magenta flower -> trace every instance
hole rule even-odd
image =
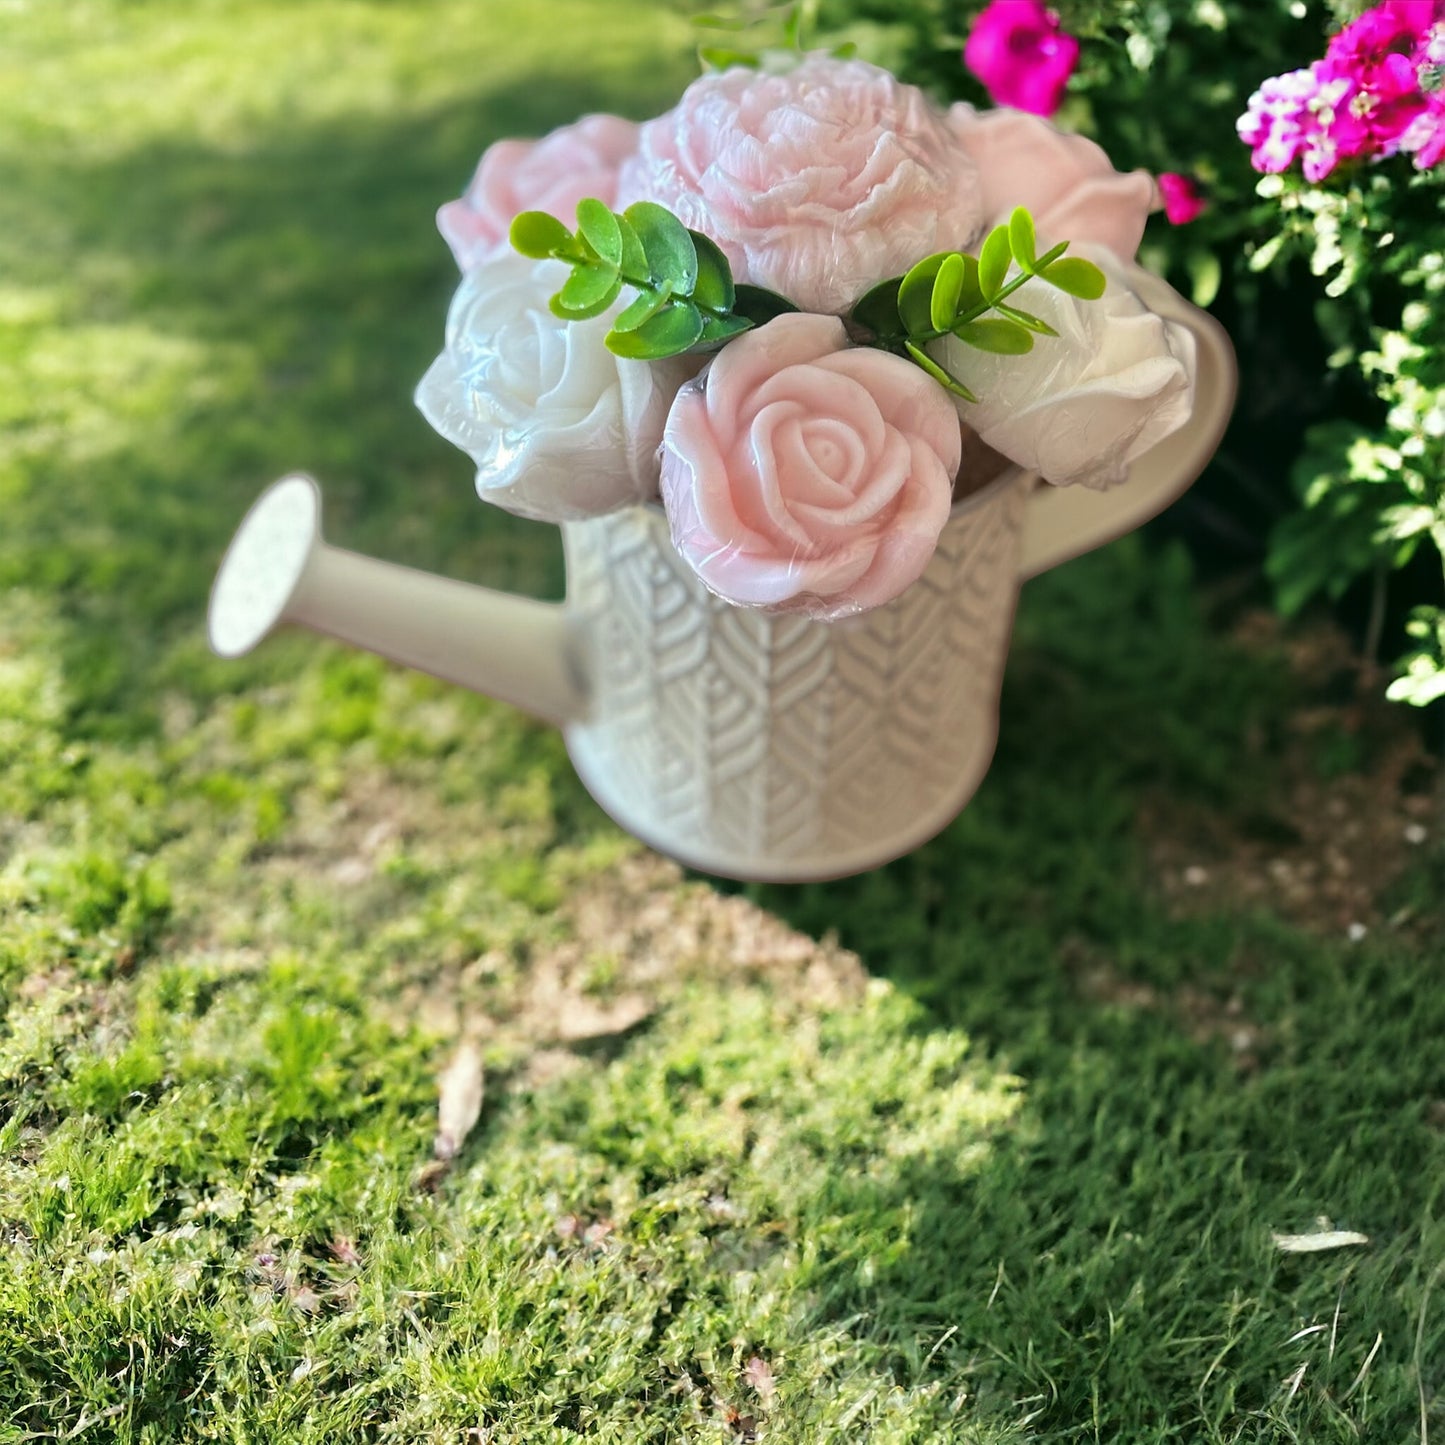
[[[1186,224],[1196,219],[1206,208],[1206,201],[1198,185],[1191,177],[1177,173],[1161,173],[1157,178],[1158,188],[1167,220],[1174,225]]]
[[[1058,16],[1037,0],[994,0],[974,21],[963,52],[964,63],[983,83],[995,103],[1048,117],[1058,109],[1068,81],[1078,61],[1079,41],[1061,31]]]
[[[1390,155],[1400,148],[1402,137],[1429,105],[1420,85],[1420,73],[1432,25],[1445,15],[1445,7],[1436,0],[1387,0],[1346,25],[1330,42],[1325,57],[1318,67],[1325,78],[1348,80],[1351,90],[1331,129],[1341,155]]]
[[[1307,180],[1322,181],[1342,160],[1382,158],[1403,150],[1414,154],[1416,167],[1426,170],[1445,155],[1445,101],[1440,100],[1437,75],[1440,54],[1445,51],[1445,0],[1385,0],[1352,21],[1331,39],[1325,57],[1307,68],[1264,81],[1237,124],[1241,139],[1252,148],[1252,165],[1264,172],[1283,171],[1298,157]]]
[[[1414,166],[1420,170],[1430,169],[1445,159],[1445,93],[1438,92],[1431,97],[1429,108],[1419,117],[1401,139],[1401,150],[1414,154]]]
[[[1338,159],[1327,135],[1337,105],[1351,89],[1346,79],[1327,80],[1319,74],[1319,64],[1265,80],[1249,100],[1247,112],[1237,120],[1237,131],[1242,141],[1251,147],[1251,162],[1255,169],[1268,174],[1285,171],[1297,158],[1303,157],[1305,174],[1312,181],[1324,179]]]
[[[1437,4],[1435,22],[1426,32],[1422,46],[1418,52],[1420,85],[1427,98],[1427,108],[1414,121],[1400,140],[1400,150],[1414,154],[1415,168],[1426,171],[1445,159],[1445,4]]]

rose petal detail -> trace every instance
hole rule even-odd
[[[740,67],[702,77],[689,86],[673,111],[641,127],[636,156],[623,166],[618,193],[628,201],[644,198],[662,204],[719,244],[739,280],[779,291],[806,312],[842,314],[879,279],[905,271],[925,254],[972,245],[983,224],[974,163],[957,143],[943,115],[919,90],[862,61],[811,55],[788,73],[760,73]]]
[[[565,323],[551,314],[547,302],[567,273],[563,265],[502,252],[478,264],[464,276],[449,310],[445,348],[416,389],[416,404],[436,431],[474,458],[479,496],[515,514],[554,522],[598,515],[657,496],[660,446],[668,410],[679,388],[696,370],[700,361],[685,356],[652,363],[619,358],[607,349],[604,339],[621,301],[601,317]]]
[[[732,604],[801,611],[818,618],[838,617],[891,601],[923,573],[951,508],[952,486],[961,458],[961,425],[946,393],[913,364],[881,351],[849,347],[842,325],[834,318],[789,313],[736,340],[718,354],[702,377],[679,392],[668,418],[662,452],[662,493],[676,547],[707,587]]]
[[[484,152],[463,196],[440,207],[436,221],[462,272],[507,248],[511,221],[524,210],[543,210],[572,226],[578,202],[592,196],[611,206],[616,202],[619,171],[623,162],[635,153],[639,125],[615,116],[595,113],[554,131],[537,141],[509,139],[496,142]]]
[[[1047,120],[1009,108],[980,113],[969,106],[958,103],[949,110],[948,121],[960,144],[968,151],[978,170],[984,216],[989,227],[1006,219],[1018,205],[1031,211],[1041,248],[1063,241],[1106,244],[1121,260],[1131,261],[1136,254],[1155,196],[1154,182],[1147,171],[1117,172],[1103,149],[1087,138],[1062,131]]]

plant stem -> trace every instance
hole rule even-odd
[[[1365,670],[1372,674],[1378,665],[1378,657],[1384,620],[1387,580],[1387,571],[1383,562],[1378,562],[1374,570],[1370,609],[1363,645]]]
[[[1028,281],[1035,278],[1033,273],[1022,273],[1006,285],[990,300],[985,300],[956,318],[951,327],[944,329],[932,329],[887,340],[910,341],[922,345],[952,333],[957,327],[979,319],[1019,289]]]
[[[696,301],[691,293],[681,293],[674,290],[668,298],[669,302],[675,300],[688,301],[706,315],[719,319],[726,319],[736,314],[730,310],[717,310]],[[619,270],[619,275],[624,284],[629,285],[638,291],[657,289],[652,279],[640,280]]]

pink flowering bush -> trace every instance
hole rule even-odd
[[[711,591],[736,604],[797,610],[826,619],[874,607],[895,598],[924,572],[948,516],[962,449],[958,418],[947,394],[916,366],[884,352],[849,346],[843,323],[833,316],[782,315],[721,351],[700,383],[683,389],[668,419],[662,458],[662,494],[676,547]]]
[[[1440,68],[1445,58],[1445,0],[1387,0],[1352,21],[1330,40],[1325,56],[1308,67],[1263,81],[1238,123],[1239,136],[1250,148],[1254,168],[1267,173],[1284,172],[1298,157],[1307,180],[1318,182],[1345,161],[1386,158],[1402,150],[1413,153],[1416,168],[1431,169],[1445,153],[1445,92],[1440,83]]]
[[[1337,597],[1362,570],[1375,570],[1379,613],[1385,570],[1407,566],[1427,544],[1445,557],[1445,370],[1438,341],[1425,342],[1432,329],[1438,339],[1438,295],[1445,286],[1445,256],[1438,251],[1440,188],[1429,175],[1445,157],[1445,0],[1384,0],[1343,26],[1312,65],[1262,82],[1237,126],[1255,168],[1267,174],[1259,193],[1279,200],[1287,228],[1255,255],[1262,265],[1293,241],[1309,249],[1315,274],[1330,275],[1332,295],[1357,290],[1364,299],[1377,274],[1396,277],[1405,294],[1373,327],[1361,360],[1384,414],[1384,433],[1341,417],[1311,428],[1296,472],[1307,508],[1281,521],[1267,562],[1285,610],[1294,610],[1319,590]],[[1406,629],[1415,643],[1388,695],[1420,704],[1445,698],[1445,607],[1426,602],[1416,607]],[[1417,175],[1398,193],[1402,202],[1419,193],[1423,208],[1394,204],[1388,167],[1399,167],[1408,156]],[[1297,159],[1307,188],[1292,184],[1284,176]],[[1346,360],[1356,354],[1341,347],[1334,355]]]

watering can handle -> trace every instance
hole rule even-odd
[[[1040,483],[1031,497],[1022,542],[1019,579],[1025,580],[1124,535],[1152,518],[1183,494],[1208,463],[1225,432],[1237,390],[1237,365],[1228,335],[1213,317],[1186,302],[1162,279],[1136,268],[1130,282],[1155,313],[1190,329],[1198,349],[1194,408],[1188,423],[1133,462],[1127,482],[1103,492],[1081,486],[1057,487]]]

